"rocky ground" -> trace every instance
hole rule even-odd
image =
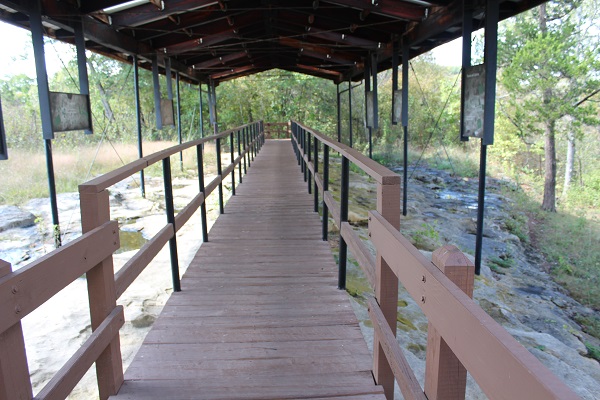
[[[481,276],[476,277],[474,298],[487,312],[584,399],[600,399],[600,364],[588,357],[584,341],[595,343],[572,319],[575,314],[588,315],[595,312],[572,300],[541,267],[543,259],[526,241],[526,217],[515,213],[510,200],[500,193],[511,188],[509,183],[489,179],[486,203],[486,223],[484,233],[484,263]],[[474,254],[477,181],[452,177],[444,172],[421,167],[409,180],[408,215],[401,220],[401,232],[428,256],[436,248],[446,243],[455,244],[468,254]],[[85,280],[79,279],[23,321],[34,391],[38,391],[88,336],[90,331]],[[141,199],[137,185],[132,180],[111,188],[112,218],[118,219],[121,227],[121,250],[115,257],[115,269],[120,268],[142,244],[165,224],[161,179],[150,179],[147,184],[147,199]],[[47,199],[35,199],[21,207],[0,207],[0,256],[18,269],[53,249]],[[124,363],[128,364],[171,291],[170,273],[164,269],[168,262],[168,251],[163,251],[118,302],[125,306],[126,323],[121,332]],[[427,320],[407,293],[401,288],[398,303],[398,340],[417,375],[423,384]],[[375,186],[366,177],[352,173],[350,219],[366,241],[366,211],[374,208]],[[354,265],[349,268],[348,290],[368,345],[372,344],[373,330],[366,311],[364,299],[369,287],[359,268]],[[80,235],[80,221],[77,194],[61,194],[59,198],[61,221],[65,242]],[[199,216],[194,216],[178,235],[182,273],[200,244]],[[197,192],[197,180],[180,179],[175,182],[176,209],[184,206]],[[93,398],[94,375],[92,370],[73,393],[72,398]],[[471,379],[468,390],[468,399],[481,399],[485,397]],[[217,215],[215,200],[212,195],[209,199],[209,213],[213,221]],[[336,238],[331,241],[335,255]]]

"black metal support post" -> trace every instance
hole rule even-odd
[[[230,161],[232,165],[234,162],[234,138],[233,131],[231,131],[229,136],[230,146]],[[235,168],[231,170],[232,188],[232,195],[234,196],[236,195],[235,182]]]
[[[349,184],[349,161],[346,157],[342,155],[341,191],[340,208],[340,220],[342,224],[348,220],[348,206]],[[340,227],[339,252],[339,263],[338,286],[339,289],[345,289],[346,285],[346,275],[347,253],[347,245],[341,234],[341,225]]]
[[[203,242],[208,242],[207,214],[206,203],[206,198],[204,178],[203,153],[203,145],[201,144],[196,146],[197,158],[198,172],[199,188],[200,192],[204,193],[205,197],[200,207],[201,211],[201,216],[202,234]]]
[[[87,70],[87,61],[85,49],[85,39],[83,31],[83,23],[81,19],[74,24],[74,32],[76,48],[80,94],[89,96],[89,80]],[[93,132],[90,126],[90,129],[85,129],[84,134],[92,134]]]
[[[51,210],[53,225],[53,229],[52,231],[56,248],[60,247],[62,244],[58,213],[57,198],[54,170],[53,166],[52,143],[51,139],[44,139],[45,145],[47,169],[48,173],[48,181],[50,200]]]
[[[237,150],[238,156],[241,156],[241,132],[238,128],[236,135],[237,135]],[[243,179],[242,174],[242,165],[241,158],[239,164],[238,162],[239,180],[240,184],[241,184]]]
[[[323,146],[323,190],[322,213],[323,217],[322,222],[322,237],[323,241],[328,241],[328,225],[329,213],[327,204],[325,202],[325,194],[328,190],[329,184],[329,146],[324,143]]]
[[[217,170],[217,174],[221,180],[218,186],[219,208],[220,214],[224,214],[223,195],[222,173],[221,152],[221,139],[217,137],[216,142],[216,148]]]
[[[158,59],[156,54],[153,54],[152,59],[152,70],[153,86],[154,100],[156,123],[156,128],[160,130],[163,128],[162,120],[161,107],[161,98],[160,89],[159,72]]]
[[[317,180],[316,178],[319,171],[319,154],[318,156],[319,148],[319,140],[314,136],[314,145],[313,149],[314,159],[314,184],[313,188],[314,198],[314,212],[318,212],[318,198],[319,200],[318,194],[319,192],[317,184]]]
[[[49,192],[52,217],[54,242],[57,248],[61,246],[61,237],[58,212],[55,181],[52,152],[52,145],[51,141],[54,137],[50,105],[50,98],[46,66],[45,60],[43,30],[41,15],[40,3],[36,1],[30,16],[30,25],[35,62],[38,91],[43,137],[45,141],[46,162],[47,166]]]
[[[408,101],[409,81],[409,46],[405,43],[402,48],[402,115],[403,137],[403,211],[403,215],[407,216],[408,169],[408,142],[409,138],[408,129],[408,107],[409,99]]]
[[[175,220],[172,186],[171,171],[170,157],[166,157],[163,161],[163,172],[165,195],[165,203],[167,218],[167,223],[175,225]],[[177,247],[176,236],[175,233],[169,241],[170,256],[171,262],[171,267],[173,286],[173,290],[177,292],[181,291]]]
[[[353,148],[353,134],[352,113],[352,84],[350,79],[348,82],[348,92],[349,112],[349,146]]]
[[[304,129],[300,127],[299,136],[300,151],[301,163],[301,172],[303,173],[304,177],[304,182],[308,181],[307,180],[307,178],[306,167],[304,158],[305,150],[305,138]]]
[[[248,157],[248,164],[249,162],[248,150],[247,145],[247,137],[248,127],[245,127],[242,132],[243,139],[244,157],[243,164],[244,170],[244,174],[247,174],[247,165],[246,160]]]
[[[180,76],[178,71],[176,71],[176,90],[177,110],[176,108],[177,116],[177,126],[178,140],[179,144],[182,144],[182,139],[181,116],[181,108],[180,85]],[[183,153],[181,150],[179,154],[180,156],[180,168],[183,172]]]
[[[311,136],[309,132],[307,132],[306,137],[307,142],[306,143],[308,165],[310,163],[312,159],[311,148]],[[307,181],[308,185],[308,193],[312,195],[312,175],[311,171],[307,167],[308,171]]]
[[[141,112],[141,108],[139,86],[139,73],[138,60],[137,55],[133,55],[134,92],[136,113],[136,125],[138,144],[138,154],[139,158],[143,157],[142,130]],[[144,168],[140,172],[140,184],[141,194],[144,199],[145,197],[145,187]]]
[[[203,107],[202,85],[201,83],[200,83],[198,84],[199,92],[199,117],[200,137],[203,138],[204,136],[204,128]]]
[[[342,129],[341,122],[341,97],[339,83],[337,86],[336,84],[337,94],[337,138],[338,142],[341,142],[341,133]]]
[[[498,0],[491,0],[486,3],[485,38],[484,58],[485,66],[484,120],[483,125],[484,130],[481,142],[479,181],[477,219],[477,224],[475,256],[475,274],[480,275],[482,255],[482,247],[484,223],[485,195],[486,175],[487,153],[487,146],[493,144],[495,111],[496,89],[497,53],[497,40],[499,13],[499,4]]]

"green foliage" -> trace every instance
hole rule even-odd
[[[594,345],[588,342],[585,343],[586,348],[588,351],[588,357],[595,359],[595,360],[600,362],[600,347]]]
[[[581,315],[576,315],[574,319],[581,325],[583,331],[596,338],[600,339],[600,319],[598,316],[592,315],[585,316]]]

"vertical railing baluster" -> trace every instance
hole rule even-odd
[[[237,136],[237,149],[238,157],[242,156],[241,155],[241,139],[240,141],[241,134],[239,129],[238,129],[236,134]],[[241,184],[243,179],[242,174],[242,167],[241,158],[239,164],[238,162],[239,180],[240,184]]]
[[[180,282],[178,258],[177,250],[176,233],[172,186],[171,169],[170,157],[163,158],[163,172],[165,195],[165,205],[168,223],[173,225],[173,237],[169,240],[169,244],[171,264],[171,269],[173,285],[173,290],[177,292],[181,291]]]
[[[233,165],[234,161],[234,138],[233,131],[231,131],[229,136],[230,146],[230,164]],[[232,187],[232,195],[234,196],[236,195],[235,182],[235,165],[231,171]]]
[[[217,167],[217,174],[220,180],[218,187],[219,207],[220,214],[224,214],[223,201],[223,191],[222,176],[221,153],[221,139],[217,137],[216,141]]]
[[[199,189],[204,195],[204,199],[200,207],[201,211],[201,215],[202,237],[203,242],[208,242],[207,214],[206,203],[206,196],[204,178],[203,153],[203,144],[196,145],[198,171]]]
[[[342,154],[341,192],[340,209],[340,229],[339,252],[339,264],[338,287],[340,289],[345,289],[346,285],[346,274],[347,252],[347,245],[341,234],[341,225],[345,222],[347,222],[348,216],[349,173],[349,160]]]
[[[328,241],[328,226],[329,214],[328,207],[325,201],[325,194],[329,189],[329,146],[325,143],[323,143],[323,191],[322,212],[323,216],[322,223],[322,241]]]
[[[250,145],[249,134],[250,130],[250,126],[247,126],[244,135],[244,142],[245,148],[248,164],[248,168],[252,167],[251,166],[251,160]]]
[[[255,124],[253,124],[250,129],[250,133],[249,137],[250,139],[251,157],[252,161],[254,161],[255,153],[255,143],[254,138]]]
[[[310,164],[312,158],[311,157],[311,136],[310,132],[307,132],[307,142],[306,146],[307,150],[307,164]],[[308,186],[308,193],[311,194],[312,192],[312,180],[311,178],[312,174],[309,168],[308,173],[308,180],[307,178]]]
[[[308,167],[306,161],[304,157],[306,153],[306,138],[307,134],[305,129],[303,128],[301,129],[302,135],[301,139],[302,147],[302,161],[304,176],[304,182],[307,182],[308,172]]]
[[[315,135],[314,140],[314,150],[313,148],[314,158],[313,164],[314,166],[314,185],[313,189],[314,197],[314,212],[318,212],[318,196],[319,192],[317,182],[317,175],[319,171],[319,158],[318,154],[319,148],[319,141]]]

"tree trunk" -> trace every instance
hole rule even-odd
[[[555,135],[555,121],[546,122],[545,135],[545,165],[544,188],[543,200],[541,209],[552,212],[556,212],[556,158]]]
[[[87,61],[87,63],[90,69],[91,74],[94,78],[96,86],[100,94],[101,99],[104,109],[104,113],[106,118],[110,121],[114,121],[115,117],[109,102],[107,94],[101,82],[93,64],[89,58]]]
[[[573,175],[575,158],[576,148],[575,135],[572,131],[567,134],[568,144],[566,159],[566,162],[564,184],[561,198],[567,198],[568,192]]]

